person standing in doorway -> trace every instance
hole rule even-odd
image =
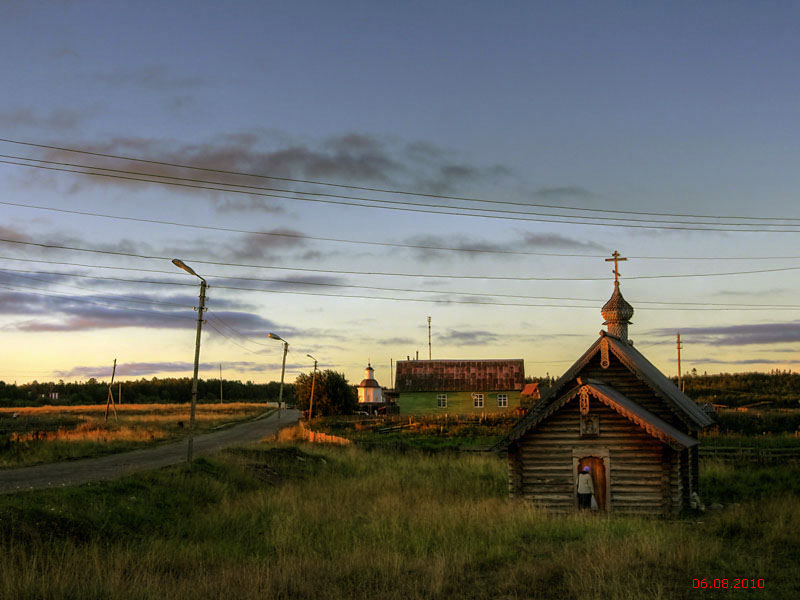
[[[579,510],[588,510],[591,506],[591,499],[594,492],[594,488],[591,474],[591,470],[589,466],[585,466],[578,475],[577,482],[577,491]]]

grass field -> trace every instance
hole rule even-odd
[[[728,434],[705,433],[700,436],[701,445],[708,447],[714,446],[752,448],[800,448],[800,435],[793,433],[768,433],[760,435]]]
[[[551,516],[529,505],[506,500],[505,466],[495,455],[372,451],[356,448],[266,444],[230,450],[209,460],[199,460],[192,471],[176,467],[103,484],[0,496],[0,598],[118,598],[122,599],[287,598],[452,598],[665,599],[749,597],[795,598],[799,581],[796,566],[800,560],[800,467],[736,468],[707,462],[701,466],[701,489],[705,502],[722,501],[728,509],[667,520],[609,516]],[[763,579],[763,591],[693,589],[693,580],[703,580]]]
[[[188,433],[189,407],[184,404],[131,404],[118,406],[116,416],[111,412],[106,423],[104,405],[27,407],[23,408],[0,408],[0,467],[13,467],[78,458],[128,450],[163,441],[181,438]],[[223,424],[253,417],[269,410],[264,404],[238,403],[221,404],[197,404],[196,421],[198,432],[207,431]]]

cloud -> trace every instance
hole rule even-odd
[[[245,234],[239,237],[235,245],[230,245],[230,256],[236,260],[255,259],[261,259],[272,255],[272,251],[278,249],[282,250],[305,247],[308,243],[300,231],[283,228],[279,228],[265,232],[271,235],[259,234]]]
[[[382,345],[405,345],[414,344],[415,340],[409,337],[391,337],[389,338],[382,338],[375,340],[376,343]]]
[[[792,290],[785,288],[770,288],[768,289],[738,290],[720,290],[713,293],[712,296],[735,297],[758,297],[762,296],[773,297],[787,292],[791,292]]]
[[[15,228],[6,226],[0,224],[0,238],[5,239],[16,241],[27,242],[32,242],[33,238],[27,234]]]
[[[779,344],[800,342],[800,320],[792,322],[704,327],[681,328],[682,338],[688,343],[706,344],[720,346],[732,346],[762,344]],[[660,336],[674,336],[674,329],[657,329],[652,332]]]
[[[567,198],[571,199],[580,198],[592,198],[596,195],[580,186],[562,186],[560,187],[541,187],[532,194],[533,197],[539,199],[558,199]]]
[[[692,361],[698,364],[708,364],[731,365],[757,365],[761,364],[784,365],[788,362],[797,362],[795,361],[778,360],[765,358],[758,358],[734,360],[728,360],[708,358],[699,358]],[[670,361],[676,363],[677,359]]]
[[[595,250],[605,252],[606,248],[599,244],[594,242],[581,240],[558,234],[542,233],[524,233],[520,243],[521,247],[532,250],[536,249],[559,250]]]
[[[196,87],[205,84],[204,78],[193,76],[181,76],[171,73],[164,65],[149,65],[132,69],[117,69],[111,72],[100,73],[95,76],[95,81],[114,87],[129,86],[147,89],[153,91],[170,91]]]
[[[22,108],[0,112],[0,126],[7,128],[14,127],[32,127],[39,128],[53,132],[69,132],[74,130],[86,119],[86,112],[68,109],[56,109],[47,113],[35,111],[29,108]]]
[[[165,140],[134,137],[118,137],[104,142],[81,145],[79,149],[104,154],[135,156],[166,163],[191,165],[212,170],[269,175],[261,178],[214,173],[122,160],[107,161],[113,168],[244,185],[273,189],[263,192],[287,195],[307,190],[307,186],[298,182],[280,181],[285,178],[411,188],[430,193],[449,193],[477,183],[495,183],[512,173],[503,165],[482,166],[467,164],[454,153],[424,142],[409,144],[354,132],[331,136],[310,143],[287,139],[271,132],[267,134],[255,129],[247,132],[234,132],[217,136],[212,142],[184,144]],[[220,212],[251,210],[274,212],[287,202],[260,196],[243,196],[210,191]],[[168,79],[159,69],[143,72],[108,75],[105,80],[122,83],[132,80],[155,87],[167,85]],[[78,185],[138,185],[110,179],[81,178]],[[46,153],[48,160],[75,159],[74,154],[53,150]],[[346,196],[375,197],[375,193],[340,190]],[[335,194],[335,188],[325,192]]]
[[[190,309],[198,303],[193,294],[178,294],[167,296],[170,300],[165,300],[164,296],[141,294],[124,296],[130,300],[144,300],[144,303],[126,303],[123,297],[112,298],[89,294],[74,297],[63,292],[49,292],[43,288],[41,292],[16,289],[0,289],[0,315],[24,318],[4,326],[8,330],[36,333],[103,330],[130,327],[153,329],[183,329],[196,327],[196,318]],[[296,334],[297,330],[277,324],[254,313],[219,309],[237,305],[236,301],[211,297],[207,304],[210,309],[206,314],[208,322],[213,326],[207,329],[208,334],[232,337],[242,343],[242,336],[265,337],[268,332],[275,330]],[[18,281],[9,282],[6,274],[0,274],[0,284],[22,288]],[[158,304],[151,307],[145,302],[174,302],[185,304],[180,306]]]
[[[437,343],[457,345],[476,344],[487,344],[495,342],[501,339],[499,335],[488,331],[478,330],[456,330],[450,329],[444,334],[437,334],[435,337]]]
[[[422,246],[423,248],[413,249],[414,253],[427,260],[448,260],[453,258],[453,254],[435,249],[440,248],[450,248],[462,252],[462,256],[468,258],[478,258],[483,253],[538,251],[591,251],[606,252],[605,248],[598,243],[587,241],[558,234],[527,232],[522,232],[501,242],[482,239],[472,234],[428,235],[416,235],[405,239],[400,243],[416,246]]]
[[[181,373],[191,377],[193,370],[193,363],[189,362],[135,362],[133,363],[118,363],[116,370],[116,377],[138,377],[160,373]],[[71,378],[83,377],[88,378],[110,378],[111,370],[108,364],[99,366],[76,366],[68,370],[54,372],[56,377]],[[227,370],[261,372],[273,367],[273,365],[244,361],[223,363]],[[200,363],[200,370],[216,372],[219,367],[219,363]]]

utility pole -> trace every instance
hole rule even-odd
[[[682,390],[682,379],[681,358],[681,352],[682,346],[680,338],[680,333],[677,333],[677,349],[678,371],[678,386],[679,390]]]
[[[312,379],[312,385],[309,404],[309,410],[308,419],[310,423],[312,417],[313,403],[314,393],[315,387],[315,383],[317,368],[317,361],[314,357],[309,354],[306,355],[314,361],[314,369]]]
[[[428,326],[428,330],[429,354],[429,360],[432,360],[431,338],[431,316],[427,317]]]
[[[278,402],[279,414],[279,421],[281,417],[282,398],[283,394],[284,382],[285,368],[286,358],[288,350],[288,342],[284,341],[284,345],[282,363],[282,369],[280,386],[279,391],[279,398]]]
[[[205,309],[205,296],[207,285],[206,280],[197,274],[194,270],[179,259],[173,259],[172,262],[178,267],[199,278],[201,282],[200,287],[199,306],[197,307],[198,315],[196,335],[196,342],[193,373],[189,431],[187,451],[187,461],[191,466],[193,455],[193,440],[195,425],[195,420],[198,382],[199,358],[202,325],[203,321],[203,313]]]
[[[268,337],[272,339],[278,340],[284,344],[282,364],[281,382],[280,382],[278,406],[278,419],[280,422],[281,415],[282,399],[283,393],[285,369],[286,357],[288,350],[289,345],[288,342],[278,335],[274,333],[268,333]]]
[[[114,409],[115,420],[118,421],[118,417],[116,407],[114,403],[114,400],[112,388],[115,374],[116,366],[117,359],[115,357],[113,365],[111,381],[109,384],[108,389],[107,403],[105,411],[105,422],[109,421],[108,420],[109,408],[109,403]]]
[[[121,382],[118,382],[118,397],[117,401],[118,405],[121,405],[122,403],[122,386]]]
[[[194,360],[192,392],[190,415],[190,423],[187,454],[187,462],[191,464],[193,457],[193,439],[195,428],[195,422],[198,382],[199,358],[202,325],[203,321],[203,313],[205,309],[205,294],[207,285],[205,280],[201,278],[201,283],[199,300],[195,355]]]
[[[394,359],[390,358],[390,389],[393,389],[393,360]]]
[[[220,404],[223,403],[223,394],[222,373],[222,366],[220,363],[219,367],[220,371]]]

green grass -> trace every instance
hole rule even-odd
[[[732,434],[701,434],[700,440],[702,447],[730,447],[753,448],[800,448],[800,436],[790,433],[769,433],[758,435]]]
[[[707,503],[720,496],[741,506],[669,520],[622,517],[552,516],[526,504],[506,500],[505,466],[496,456],[385,452],[292,444],[255,446],[230,450],[209,460],[197,460],[194,469],[173,468],[83,487],[0,496],[0,598],[245,598],[493,598],[601,598],[626,599],[723,598],[732,593],[692,590],[692,578],[764,578],[766,590],[741,594],[766,598],[794,598],[798,582],[800,497],[787,478],[800,479],[798,467],[732,469],[722,465],[703,465],[701,491]]]
[[[485,448],[500,440],[518,419],[516,415],[508,414],[488,415],[484,418],[473,416],[421,416],[355,421],[346,418],[330,417],[315,420],[312,426],[313,430],[347,438],[364,448],[403,451],[421,450],[426,452],[449,451],[457,451],[463,448]]]

